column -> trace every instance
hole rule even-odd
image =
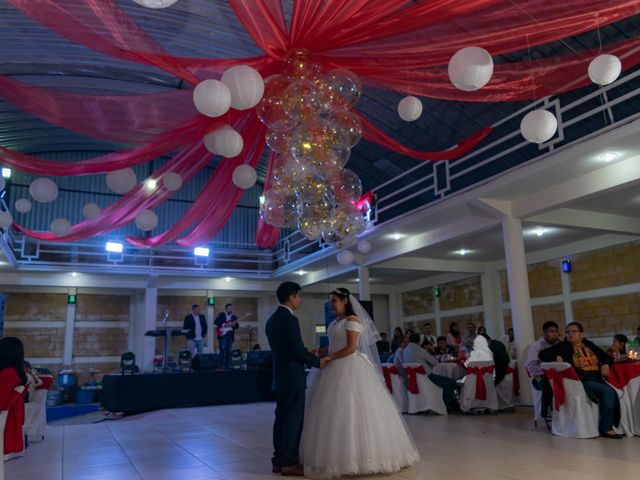
[[[436,337],[442,335],[446,336],[446,332],[442,334],[442,324],[440,312],[440,308],[439,297],[434,296],[434,313],[435,317],[434,318]]]
[[[562,286],[563,303],[564,311],[565,325],[566,325],[574,321],[573,316],[571,294],[571,288],[569,274],[565,273],[560,269],[560,271]],[[561,330],[564,327],[560,326]]]
[[[518,348],[518,366],[522,388],[521,389],[521,399],[524,404],[532,404],[530,388],[528,388],[528,378],[524,369],[525,360],[523,357],[524,349],[534,341],[534,334],[529,292],[529,287],[521,220],[507,215],[502,220],[502,227],[505,252],[505,257],[510,299],[510,305],[515,337]]]
[[[135,330],[136,308],[136,300],[137,296],[134,292],[130,297],[129,319],[128,324],[129,324],[128,335],[128,351],[134,352],[135,348]]]
[[[142,336],[148,330],[155,330],[157,327],[157,304],[158,294],[157,283],[158,277],[154,275],[149,277],[144,293],[143,318],[141,323],[144,327],[142,332]],[[142,371],[149,372],[153,371],[153,359],[155,352],[156,341],[155,337],[149,337],[143,336],[143,343],[142,358],[136,360]]]
[[[360,266],[358,267],[359,281],[359,300],[363,301],[367,301],[371,300],[370,295],[370,284],[369,267]]]
[[[63,353],[63,366],[70,366],[73,362],[73,346],[74,342],[75,320],[76,304],[67,304],[65,324],[64,350]],[[77,295],[77,288],[68,288],[68,295]]]
[[[270,294],[258,297],[258,310],[257,314],[258,318],[258,342],[261,346],[263,350],[270,350],[270,346],[266,334],[266,322],[277,307],[278,303],[274,295]]]
[[[215,318],[215,305],[209,305],[207,300],[206,315],[207,326],[208,325],[206,342],[211,351],[216,351],[216,348],[214,340],[214,335],[215,327],[213,323]],[[214,296],[213,290],[207,290],[207,299]]]
[[[389,326],[388,338],[390,342],[393,335],[393,330],[397,327],[402,327],[402,316],[401,295],[394,292],[388,294]]]
[[[500,300],[499,298],[500,292],[498,287],[499,283],[498,272],[488,270],[480,276],[483,301],[483,308],[484,324],[488,334],[493,338],[499,338],[501,331],[500,327],[501,313],[501,309],[499,304]]]

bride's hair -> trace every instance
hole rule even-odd
[[[345,305],[345,316],[347,317],[351,316],[355,316],[354,308],[350,300],[350,293],[348,289],[340,287],[332,291],[331,294],[336,296],[341,299],[345,299],[348,301]]]

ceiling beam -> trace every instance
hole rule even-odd
[[[640,235],[640,218],[571,208],[560,208],[555,210],[525,219],[528,222],[533,222],[539,224],[594,229],[612,232],[636,235]]]
[[[382,268],[387,269],[393,269],[419,271],[454,272],[475,273],[483,273],[486,269],[486,264],[481,262],[454,260],[444,260],[432,258],[408,257],[400,257],[371,266],[373,270]]]
[[[540,191],[517,199],[512,202],[511,209],[513,216],[523,218],[541,213],[568,203],[573,202],[610,191],[627,187],[640,182],[640,157],[634,156],[609,166],[596,170]]]

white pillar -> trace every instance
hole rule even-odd
[[[571,294],[570,278],[568,274],[563,272],[559,268],[560,272],[562,285],[563,304],[564,310],[565,326],[570,323],[574,321],[573,316]],[[561,330],[564,327],[560,326]]]
[[[523,357],[524,349],[534,341],[533,322],[530,301],[528,279],[521,220],[507,215],[502,220],[502,227],[505,252],[505,257],[510,299],[510,305],[515,338],[518,348],[518,365],[521,383],[521,398],[523,403],[528,404],[532,403],[530,388],[527,388],[528,378],[524,369],[525,360]]]
[[[215,328],[213,322],[215,318],[215,306],[208,303],[208,298],[215,296],[212,290],[207,290],[207,306],[206,311],[207,333],[207,339],[206,337],[207,344],[211,351],[215,351],[214,332]]]
[[[401,294],[391,292],[388,296],[389,325],[388,339],[391,341],[395,327],[402,327],[403,312],[401,302]]]
[[[263,350],[270,350],[270,346],[266,334],[266,322],[275,310],[278,303],[274,295],[263,295],[258,298],[258,310],[257,314],[258,318],[258,342],[261,346]]]
[[[67,304],[65,324],[64,351],[63,349],[63,366],[70,366],[73,362],[73,346],[74,342],[75,320],[76,304]],[[70,288],[68,291],[68,295],[77,295],[77,288]]]
[[[135,348],[135,330],[136,308],[136,295],[135,293],[130,296],[129,316],[128,327],[128,351],[133,352]]]
[[[157,305],[158,293],[157,284],[158,276],[150,276],[144,294],[143,323],[144,327],[141,335],[148,330],[155,330],[157,321]],[[142,357],[139,364],[142,371],[149,372],[153,371],[153,358],[155,354],[156,337],[145,337],[144,335]]]
[[[371,301],[370,292],[370,282],[369,267],[360,266],[358,267],[359,281],[359,299],[362,301]]]
[[[494,338],[499,337],[500,331],[500,323],[501,317],[499,279],[498,272],[488,270],[480,276],[483,301],[483,308],[484,324],[490,337]]]
[[[442,325],[440,311],[440,307],[439,298],[441,298],[434,295],[434,320],[435,326],[436,336],[440,336],[443,335],[442,330]],[[437,289],[437,286],[433,287]]]

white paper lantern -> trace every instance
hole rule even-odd
[[[59,192],[56,184],[50,178],[39,178],[30,183],[29,192],[33,199],[42,203],[48,203],[54,201],[57,197]]]
[[[363,254],[367,254],[371,251],[372,247],[372,245],[368,240],[364,239],[359,241],[357,247],[359,252]]]
[[[608,85],[614,82],[619,76],[622,70],[622,64],[618,57],[608,54],[603,54],[598,56],[590,62],[588,69],[588,75],[592,82],[598,85]]]
[[[418,119],[421,115],[423,110],[423,106],[421,102],[417,97],[413,96],[406,96],[399,102],[398,107],[398,113],[401,118],[406,121],[414,121]]]
[[[232,176],[233,183],[238,187],[242,189],[247,189],[252,187],[256,183],[257,179],[257,174],[255,169],[249,165],[238,165],[234,170]]]
[[[51,224],[50,228],[52,232],[59,236],[63,236],[69,233],[72,227],[71,223],[67,219],[61,218],[56,218]]]
[[[153,211],[149,210],[144,210],[138,214],[135,219],[136,224],[139,229],[145,231],[149,231],[153,229],[157,226],[158,222],[158,217]]]
[[[88,203],[83,206],[82,213],[83,217],[87,220],[91,220],[96,218],[100,216],[101,210],[97,204],[93,203]]]
[[[125,194],[132,190],[137,184],[137,178],[135,172],[130,168],[126,168],[124,169],[108,172],[106,176],[106,181],[107,185],[114,193],[121,194]]]
[[[13,218],[12,216],[9,212],[3,211],[1,212],[0,213],[0,227],[9,227],[13,222]]]
[[[160,9],[167,8],[174,4],[179,0],[133,0],[138,4],[148,8],[156,9]]]
[[[0,177],[0,192],[5,189],[5,182],[4,178]]]
[[[228,87],[223,83],[214,79],[210,79],[200,82],[195,88],[193,94],[193,101],[196,108],[201,114],[211,117],[218,117],[228,112],[231,105],[231,94]]]
[[[544,143],[553,137],[557,129],[557,118],[550,112],[543,109],[538,109],[530,112],[522,119],[520,127],[521,132],[524,138],[530,142],[535,143]]]
[[[203,137],[203,142],[208,151],[213,154],[217,154],[216,150],[215,149],[215,143],[216,131],[214,131],[207,134]]]
[[[25,214],[30,212],[32,208],[32,204],[29,200],[25,198],[21,198],[16,201],[14,205],[15,209],[20,213],[21,213]]]
[[[264,93],[264,81],[258,71],[251,67],[246,65],[240,65],[229,68],[222,76],[221,81],[230,89],[231,99],[231,107],[238,110],[243,110],[252,108],[260,102]]]
[[[241,135],[232,128],[223,128],[215,132],[214,142],[216,153],[227,158],[233,158],[240,154],[243,148],[243,139]]]
[[[337,262],[341,265],[349,265],[353,263],[354,257],[353,253],[351,251],[347,250],[343,250],[338,253],[336,259],[337,257]]]
[[[173,191],[177,191],[182,185],[182,178],[178,173],[174,172],[170,172],[163,177],[163,184],[167,190]]]
[[[494,66],[492,57],[485,49],[473,46],[464,48],[455,53],[450,59],[448,67],[448,73],[451,83],[457,88],[464,91],[475,91],[485,86],[490,80],[493,73]]]

